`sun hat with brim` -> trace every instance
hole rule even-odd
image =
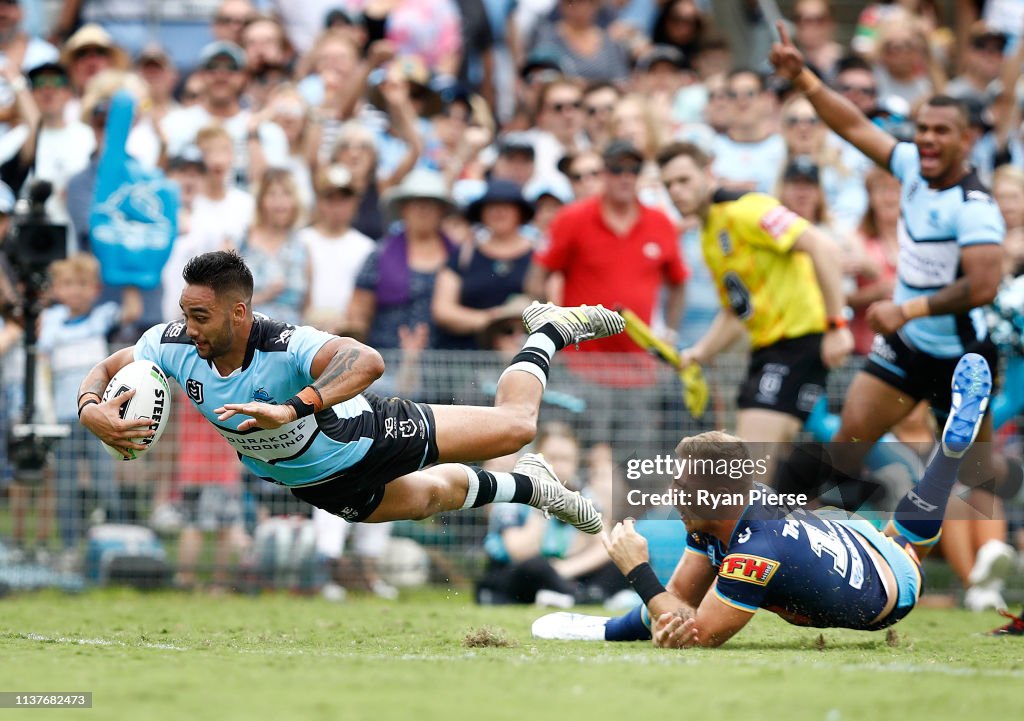
[[[75,53],[86,47],[100,47],[110,51],[115,67],[122,69],[128,67],[128,58],[123,49],[117,46],[110,34],[98,24],[92,23],[83,26],[67,39],[61,51],[61,64],[66,67],[73,59]]]
[[[401,204],[410,200],[429,200],[438,202],[445,207],[446,212],[450,212],[455,208],[443,176],[435,171],[420,168],[414,170],[407,174],[400,184],[386,191],[382,197],[382,207],[384,214],[390,218],[397,217]]]
[[[465,212],[466,219],[472,223],[481,223],[483,208],[488,205],[497,204],[511,204],[518,207],[521,217],[521,224],[525,224],[531,220],[534,214],[533,205],[526,200],[519,185],[512,181],[503,179],[495,179],[490,181],[484,194],[469,204]]]

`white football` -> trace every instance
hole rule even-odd
[[[120,417],[127,420],[144,419],[151,420],[150,430],[156,431],[153,436],[138,439],[139,444],[146,446],[145,450],[130,450],[131,457],[125,457],[121,451],[104,443],[105,450],[114,458],[120,460],[134,460],[142,456],[160,439],[169,417],[171,402],[171,394],[168,380],[164,372],[152,362],[143,360],[130,363],[115,374],[106,388],[102,398],[104,402],[134,389],[136,393],[129,401],[120,407]]]

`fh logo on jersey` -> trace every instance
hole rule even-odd
[[[718,575],[727,578],[747,582],[762,586],[766,586],[779,567],[779,562],[761,557],[736,554],[731,554],[724,559]]]

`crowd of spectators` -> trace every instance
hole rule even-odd
[[[862,310],[891,291],[897,252],[897,182],[827,130],[806,100],[790,93],[764,66],[771,29],[754,2],[685,0],[209,0],[184,3],[0,1],[0,231],[34,179],[52,183],[48,215],[68,227],[67,262],[54,271],[52,301],[42,325],[53,393],[40,410],[64,421],[72,374],[111,342],[131,343],[147,326],[176,318],[181,269],[189,256],[234,247],[247,259],[256,279],[255,309],[282,320],[358,337],[381,351],[496,349],[527,298],[629,306],[680,348],[702,335],[717,311],[716,291],[702,259],[693,219],[678,217],[659,180],[655,155],[668,141],[692,140],[715,156],[713,171],[728,190],[769,192],[829,234],[840,246],[860,354],[871,345]],[[947,17],[929,0],[874,2],[843,28],[828,0],[798,0],[784,5],[796,41],[817,73],[888,131],[906,136],[915,103],[936,92],[966,100],[976,138],[973,160],[1007,219],[1008,274],[1024,270],[1024,139],[1021,128],[1024,4],[1016,0],[959,1]],[[136,294],[131,288],[100,286],[89,221],[111,98],[122,89],[132,94],[138,107],[126,150],[143,167],[160,171],[180,188],[177,235],[159,287]],[[617,448],[634,453],[644,442],[634,419],[660,404],[642,371],[650,360],[627,342],[611,339],[582,349],[628,354],[618,366],[575,353],[569,369],[598,392],[587,398],[598,424],[578,428],[586,448],[626,437]],[[3,416],[15,421],[22,406],[18,284],[0,272]],[[81,453],[57,463],[59,497],[83,487],[110,518],[133,518],[123,499],[111,496],[109,463],[98,453],[81,470]],[[73,548],[81,533],[81,502],[56,503],[64,547]],[[649,422],[678,426],[680,409],[662,405]],[[204,496],[190,492],[197,520]]]

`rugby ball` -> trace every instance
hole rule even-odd
[[[168,379],[164,372],[152,362],[143,360],[130,363],[115,374],[103,393],[102,400],[105,402],[134,389],[136,393],[129,401],[120,407],[120,418],[133,420],[142,418],[152,420],[149,429],[155,431],[154,436],[137,439],[140,444],[146,446],[145,450],[129,450],[130,457],[126,457],[121,451],[104,443],[105,448],[109,455],[118,460],[134,460],[142,456],[159,440],[168,421],[171,402],[171,394]]]

